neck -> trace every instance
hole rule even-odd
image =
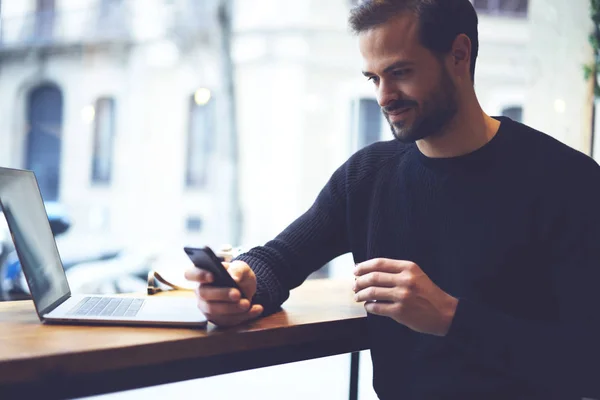
[[[496,134],[501,123],[487,115],[481,108],[476,98],[473,93],[472,100],[463,105],[460,110],[444,129],[443,131],[436,135],[417,141],[417,145],[420,151],[426,156],[432,158],[445,158],[456,157],[470,153],[482,147],[490,141]]]

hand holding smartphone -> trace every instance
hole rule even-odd
[[[213,281],[210,285],[215,287],[234,288],[239,289],[241,294],[242,291],[222,264],[222,262],[208,246],[202,248],[184,247],[185,252],[193,263],[195,267],[210,272],[213,276]]]
[[[213,278],[210,284],[205,283],[206,277],[194,270],[186,270],[186,279],[201,283],[196,292],[198,300],[198,308],[206,315],[208,320],[218,326],[234,326],[258,317],[264,312],[264,307],[260,304],[253,304],[251,301],[256,293],[257,287],[257,278],[249,265],[242,261],[234,261],[230,266],[231,272],[240,277],[239,285],[232,277],[230,273],[222,264],[222,260],[208,247],[201,248],[185,247],[184,250],[197,269],[211,273]]]

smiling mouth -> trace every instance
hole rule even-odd
[[[388,112],[389,115],[399,115],[407,112],[408,111],[412,109],[412,107],[407,107],[409,108],[406,108],[395,110],[391,112]]]
[[[404,114],[411,110],[413,108],[411,107],[407,107],[409,108],[405,108],[393,111],[394,112],[388,112],[387,114],[391,117],[399,116]]]

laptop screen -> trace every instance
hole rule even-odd
[[[40,316],[52,305],[62,298],[69,295],[70,291],[66,277],[54,239],[36,178],[33,172],[0,168],[0,205],[9,227],[17,253],[37,310]]]

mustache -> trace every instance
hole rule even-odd
[[[383,112],[386,114],[402,109],[419,106],[417,102],[412,100],[396,100],[384,107],[382,107]]]

